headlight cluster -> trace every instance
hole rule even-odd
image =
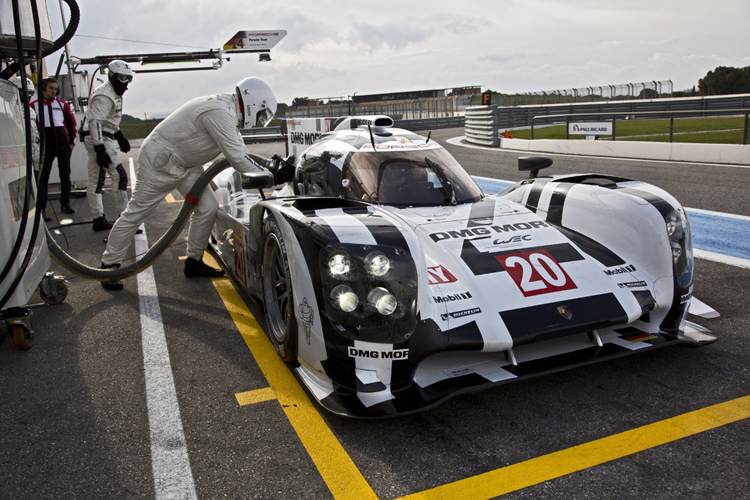
[[[321,274],[327,316],[344,336],[360,340],[396,343],[408,339],[416,324],[415,309],[417,286],[416,268],[410,255],[403,249],[392,247],[364,245],[342,245],[337,247],[329,246],[321,250],[320,258]]]
[[[666,218],[666,228],[669,240],[675,272],[675,277],[679,282],[687,280],[689,283],[692,279],[692,265],[693,261],[691,237],[689,223],[687,217],[681,209],[670,211]],[[686,274],[690,276],[685,277]]]

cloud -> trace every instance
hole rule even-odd
[[[477,85],[503,92],[524,92],[671,79],[677,88],[689,88],[717,65],[746,67],[749,63],[750,30],[745,27],[750,15],[750,3],[746,0],[721,0],[708,6],[701,0],[632,0],[614,3],[597,0],[505,0],[501,2],[429,0],[379,0],[377,5],[331,0],[297,0],[288,3],[275,0],[227,0],[209,5],[203,0],[131,0],[117,3],[98,0],[77,0],[82,12],[77,35],[68,45],[74,56],[83,57],[106,54],[166,52],[220,47],[236,30],[285,29],[289,33],[272,52],[272,62],[260,64],[253,54],[235,54],[220,70],[165,74],[138,74],[126,97],[126,113],[142,116],[144,112],[169,112],[196,95],[230,90],[237,81],[249,75],[261,76],[273,84],[280,101],[290,103],[296,97],[321,97]],[[48,2],[49,16],[56,37],[62,32],[58,2]],[[55,71],[58,53],[47,59],[48,70]],[[78,68],[92,73],[93,65]]]
[[[348,45],[360,45],[364,46],[371,52],[380,49],[390,49],[395,50],[402,49],[408,46],[425,40],[429,33],[427,29],[421,26],[412,24],[413,25],[400,24],[396,25],[386,24],[375,25],[370,23],[354,22],[350,31],[342,38],[342,42]]]

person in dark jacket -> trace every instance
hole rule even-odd
[[[59,92],[56,78],[50,77],[42,80],[40,87],[41,99],[30,102],[37,116],[37,124],[41,140],[42,172],[46,172],[46,177],[38,179],[38,190],[39,202],[46,222],[52,219],[46,215],[47,190],[51,164],[57,157],[61,188],[60,201],[62,214],[75,214],[70,205],[71,181],[71,168],[70,161],[76,138],[76,120],[68,104],[57,98]]]

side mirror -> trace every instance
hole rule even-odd
[[[529,178],[531,179],[536,178],[539,170],[546,168],[552,165],[553,161],[551,158],[542,156],[526,156],[518,158],[518,170],[524,172],[529,172]]]

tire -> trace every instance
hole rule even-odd
[[[286,362],[292,362],[297,360],[298,344],[297,325],[294,307],[291,276],[289,270],[289,263],[283,238],[277,223],[273,217],[269,217],[265,222],[264,231],[265,236],[263,247],[263,294],[267,326],[269,337],[280,356]]]
[[[40,296],[42,300],[46,303],[50,305],[56,305],[62,303],[66,299],[68,292],[67,285],[63,282],[56,282],[55,285],[55,295],[47,295],[44,291],[40,289]]]
[[[33,335],[32,331],[28,329],[25,325],[19,324],[13,324],[12,327],[12,335],[14,343],[17,348],[21,350],[27,350],[33,348]]]

